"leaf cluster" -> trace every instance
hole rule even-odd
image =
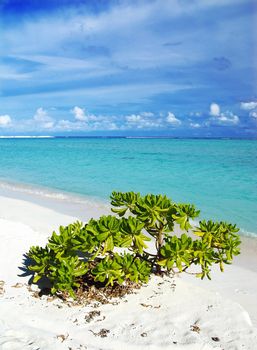
[[[84,224],[78,221],[65,227],[61,226],[58,233],[53,232],[45,247],[31,247],[28,254],[32,262],[29,268],[34,274],[33,282],[37,283],[40,279],[46,279],[50,282],[52,294],[60,293],[76,298],[76,290],[92,282],[105,286],[122,285],[131,282],[139,284],[148,282],[151,273],[174,273],[187,272],[193,264],[199,268],[195,275],[202,278],[210,278],[210,269],[213,264],[219,264],[221,272],[224,268],[224,264],[230,264],[234,256],[240,253],[239,246],[240,242],[237,226],[224,222],[200,221],[198,227],[192,227],[192,220],[199,216],[200,211],[190,204],[176,203],[164,195],[157,195],[149,194],[145,196],[132,192],[113,192],[111,196],[111,204],[114,215],[102,216],[98,219],[91,219],[88,223]],[[181,235],[175,235],[174,231],[179,227]]]

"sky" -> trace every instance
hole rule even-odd
[[[160,136],[183,137],[230,137],[257,138],[257,4],[255,0],[129,0],[125,1],[119,0],[0,0],[0,135],[67,135],[104,136]]]

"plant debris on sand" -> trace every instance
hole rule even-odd
[[[111,285],[107,286],[103,285],[102,286],[96,285],[92,285],[90,286],[84,285],[76,291],[76,297],[73,302],[77,304],[85,304],[94,302],[98,302],[102,304],[107,304],[112,303],[110,299],[117,298],[121,298],[128,294],[135,293],[135,289],[139,289],[141,287],[140,285],[129,281],[126,284],[120,285],[117,283],[111,286]],[[67,296],[64,296],[64,299],[67,299]]]

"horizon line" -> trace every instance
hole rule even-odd
[[[222,137],[213,137],[203,136],[195,137],[189,136],[191,137],[183,136],[179,137],[179,136],[128,136],[117,135],[119,136],[103,135],[98,135],[93,136],[83,135],[0,135],[0,139],[46,139],[53,138],[51,139],[58,138],[100,138],[109,139],[107,138],[118,139],[208,139],[231,140],[257,140],[257,137]]]

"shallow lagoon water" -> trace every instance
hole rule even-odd
[[[194,203],[201,211],[201,218],[230,221],[238,224],[243,233],[257,235],[257,141],[251,140],[149,139],[101,138],[53,138],[49,139],[0,139],[0,173],[1,187],[27,192],[36,192],[41,195],[52,196],[62,200],[67,200],[67,195],[76,200],[91,197],[95,199],[106,201],[113,190],[126,191],[138,191],[142,193],[161,193],[166,194],[176,201]]]

